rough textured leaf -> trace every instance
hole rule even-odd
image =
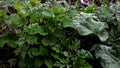
[[[6,24],[8,24],[13,28],[17,28],[23,26],[25,22],[23,22],[23,19],[16,14],[12,15],[8,17],[7,18],[5,21]]]
[[[51,46],[55,44],[57,40],[55,39],[57,38],[51,37],[46,37],[41,40],[41,41],[44,46],[46,46],[51,45]]]
[[[38,25],[38,23],[33,23],[35,24],[30,24],[27,28],[27,26],[23,29],[30,34],[37,34],[38,33],[42,35],[48,35],[48,33],[45,27],[46,26]]]
[[[104,68],[119,68],[120,66],[120,61],[119,63],[120,59],[120,58],[114,56],[112,53],[113,52],[112,47],[104,45],[96,45],[95,50],[95,54],[96,58],[100,58],[101,61],[100,61],[103,67]]]
[[[80,35],[84,35],[95,34],[99,37],[101,41],[106,41],[108,38],[108,34],[106,30],[104,29],[106,26],[107,25],[103,22],[99,21],[100,20],[96,17],[98,16],[93,15],[95,14],[81,12],[80,14],[75,15],[74,19],[73,17],[73,23],[76,30],[77,28],[77,30]]]

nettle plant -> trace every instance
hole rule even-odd
[[[38,68],[43,67],[52,68],[56,67],[61,68],[66,68],[64,67],[71,68],[91,68],[92,66],[86,62],[85,58],[86,58],[91,55],[88,51],[85,50],[80,48],[80,42],[79,36],[87,36],[92,34],[96,36],[103,42],[107,40],[108,38],[108,34],[106,30],[107,26],[105,23],[100,21],[97,16],[96,17],[94,13],[86,13],[81,11],[77,11],[71,10],[69,5],[68,5],[65,1],[64,6],[59,4],[58,5],[56,1],[52,1],[42,4],[37,0],[31,0],[28,2],[20,1],[16,1],[12,4],[17,11],[17,13],[9,15],[5,15],[8,13],[5,9],[1,9],[0,20],[1,24],[0,25],[2,29],[0,31],[0,47],[1,49],[7,46],[14,49],[13,54],[14,52],[16,58],[9,58],[8,63],[10,63],[10,66],[17,66],[21,68],[29,68],[33,67]]]

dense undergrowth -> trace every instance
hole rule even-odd
[[[0,1],[0,68],[17,68],[15,67],[24,68],[119,68],[120,66],[120,33],[120,5],[119,3],[115,4],[104,4],[100,6],[93,4],[87,7],[78,8],[79,4],[78,6],[76,2],[75,8],[71,7],[72,6],[68,3],[64,1],[61,3],[59,1],[59,4],[54,0],[44,3],[42,3],[38,0],[30,0],[29,2],[21,1],[17,0],[12,2],[12,0],[10,1]]]

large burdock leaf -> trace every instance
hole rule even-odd
[[[106,41],[108,38],[108,34],[106,30],[105,29],[107,26],[105,23],[100,21],[97,17],[96,15],[95,17],[95,15],[91,13],[86,13],[82,12],[79,14],[77,14],[74,16],[72,21],[73,21],[74,28],[77,29],[77,30],[80,35],[84,35],[85,36],[90,34],[94,34],[98,36],[101,41]]]
[[[119,23],[120,21],[120,3],[116,3],[118,4],[112,4],[110,5],[110,9],[113,13],[114,14],[115,14],[116,17],[115,17]],[[113,17],[114,17],[115,16],[113,16]]]
[[[113,50],[112,47],[104,45],[103,45],[97,44],[99,45],[95,45],[93,48],[94,51],[95,49],[95,54],[96,58],[100,58],[100,62],[103,67],[104,68],[120,68],[120,58],[115,56],[114,53],[117,52]]]

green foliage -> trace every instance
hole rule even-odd
[[[119,68],[120,66],[120,61],[119,63],[120,57],[114,55],[119,53],[117,53],[118,50],[117,49],[113,49],[112,47],[104,45],[95,45],[94,49],[95,47],[95,54],[96,58],[100,58],[100,61],[103,67],[106,68]],[[118,48],[119,48],[119,47],[118,46]]]
[[[75,28],[79,31],[77,32],[81,35],[87,35],[92,34],[92,33],[97,35],[100,39],[102,41],[106,41],[108,38],[108,34],[106,30],[105,29],[107,25],[103,22],[102,22],[97,18],[98,17],[93,15],[95,14],[90,14],[89,12],[89,14],[82,12],[81,11],[80,15],[78,14],[74,17],[73,22],[75,26]]]
[[[83,11],[87,13],[95,13],[98,7],[94,4],[89,5],[91,6],[83,7],[82,10]]]
[[[31,67],[38,68],[88,68],[92,68],[92,67],[85,59],[91,56],[90,52],[81,48],[83,47],[81,46],[90,47],[85,45],[86,44],[90,45],[96,43],[90,42],[83,42],[87,40],[92,41],[85,37],[90,37],[91,35],[92,40],[97,41],[94,39],[98,39],[99,41],[96,46],[97,47],[93,47],[93,50],[95,50],[95,57],[101,59],[101,63],[103,67],[107,68],[109,67],[113,68],[117,68],[117,66],[119,66],[120,49],[119,51],[120,34],[119,36],[120,31],[119,10],[119,6],[117,5],[112,5],[112,6],[108,8],[109,7],[105,5],[98,8],[95,4],[93,4],[83,9],[78,11],[78,3],[79,1],[76,2],[76,9],[72,10],[67,2],[63,2],[64,5],[59,4],[54,0],[42,4],[39,0],[31,0],[28,2],[22,0],[22,1],[15,0],[10,0],[10,2],[8,1],[1,2],[6,4],[5,8],[2,8],[0,3],[0,50],[1,50],[8,47],[13,48],[13,51],[9,51],[14,54],[14,57],[10,57],[6,60],[5,61],[10,64],[11,68],[16,66],[20,68],[33,68]],[[13,6],[17,11],[16,13],[8,15],[7,14],[8,11],[5,9],[9,6]],[[109,32],[105,29],[110,29],[110,31]],[[113,45],[109,47],[107,45]],[[103,44],[107,44],[105,45],[101,45]]]
[[[73,12],[69,7],[65,6],[65,7],[53,1],[48,4],[42,4],[37,0],[30,0],[30,2],[29,3],[22,1],[16,1],[12,2],[12,4],[17,11],[17,13],[9,15],[6,15],[6,10],[4,9],[0,10],[1,14],[0,13],[0,17],[4,19],[1,22],[7,27],[4,32],[1,32],[2,35],[0,37],[0,46],[2,49],[6,45],[15,49],[14,50],[15,57],[20,58],[16,60],[14,59],[13,61],[12,58],[9,58],[9,63],[11,62],[10,66],[11,65],[13,65],[22,68],[29,68],[33,67],[37,68],[48,67],[46,68],[61,67],[59,68],[64,67],[75,68],[73,67],[82,68],[91,68],[92,66],[86,62],[85,58],[88,56],[89,52],[79,49],[80,47],[80,43],[79,39],[74,37],[75,36],[71,36],[73,34],[69,34],[70,36],[66,36],[67,34],[67,32],[72,32],[68,30],[71,28],[71,26],[69,29],[65,29],[70,25],[72,26],[74,25],[70,24],[72,21],[73,15],[77,14]],[[75,29],[74,29],[75,31],[77,30]]]
[[[120,66],[120,61],[119,63],[120,59],[120,49],[119,51],[120,45],[120,29],[119,31],[120,27],[119,23],[120,23],[118,19],[120,16],[117,15],[119,15],[120,7],[119,8],[120,5],[119,4],[115,5],[113,4],[109,7],[108,8],[110,9],[105,9],[109,12],[104,11],[106,10],[102,10],[103,12],[101,13],[104,13],[102,14],[107,13],[106,15],[102,15],[100,16],[105,16],[105,19],[107,19],[107,22],[109,26],[110,31],[109,29],[109,37],[107,41],[104,45],[102,44],[98,44],[93,47],[92,50],[95,50],[95,54],[96,58],[100,58],[100,62],[103,67],[104,68],[119,68]],[[102,8],[103,9],[106,7]],[[113,15],[115,16],[112,16]]]

